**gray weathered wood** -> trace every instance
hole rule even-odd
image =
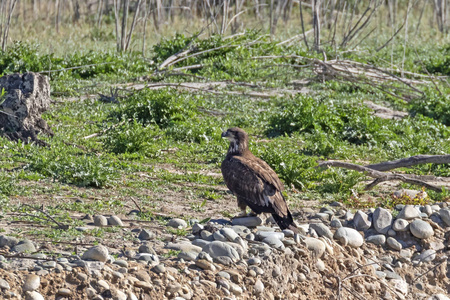
[[[450,155],[417,155],[412,157],[391,161],[389,161],[377,164],[366,165],[366,167],[375,170],[381,171],[385,171],[394,169],[402,167],[407,167],[416,165],[420,164],[431,163],[442,164],[446,164],[450,163]]]
[[[415,185],[418,185],[437,192],[442,192],[443,187],[437,186],[415,178],[408,177],[402,174],[390,173],[386,173],[382,172],[366,167],[350,163],[343,162],[337,161],[327,161],[325,162],[319,163],[318,167],[327,167],[331,166],[344,168],[360,172],[375,179],[372,183],[368,184],[365,189],[368,190],[372,188],[376,185],[384,181],[399,180],[403,182]]]

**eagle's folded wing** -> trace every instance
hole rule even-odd
[[[228,187],[238,198],[243,199],[256,213],[265,212],[274,213],[282,217],[288,216],[288,208],[286,203],[282,194],[282,185],[278,177],[268,164],[256,157],[248,158],[240,156],[235,156],[222,162],[222,172],[225,182]]]

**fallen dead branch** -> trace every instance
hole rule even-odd
[[[224,90],[220,91],[215,90],[215,88],[220,87],[224,87],[230,85],[236,85],[237,83],[219,82],[214,82],[212,83],[202,84],[198,86],[194,86],[195,83],[161,83],[149,84],[137,86],[133,86],[129,87],[135,90],[140,90],[145,88],[156,89],[166,87],[178,88],[185,89],[189,89],[204,92],[210,93],[216,95],[230,95],[243,96],[257,98],[269,99],[273,97],[282,93],[292,93],[290,94],[303,93],[299,90],[282,90],[278,89],[270,90],[274,93],[260,92],[249,92],[227,91]],[[205,87],[199,87],[203,85]],[[237,84],[238,85],[244,85],[242,84]]]
[[[329,167],[337,167],[344,168],[360,172],[370,177],[375,178],[375,180],[366,186],[364,190],[369,190],[381,182],[397,180],[407,183],[424,187],[431,190],[438,192],[442,192],[445,187],[440,187],[426,182],[421,180],[409,177],[402,174],[390,173],[386,173],[382,172],[363,166],[350,163],[343,162],[337,161],[328,161],[319,163],[318,168]]]
[[[154,74],[160,73],[164,68],[168,67],[173,66],[178,63],[187,59],[199,56],[208,53],[227,48],[234,48],[242,46],[247,47],[258,43],[260,39],[261,39],[265,36],[263,35],[250,42],[243,44],[235,44],[229,43],[225,45],[201,51],[190,54],[194,49],[191,44],[187,45],[188,49],[173,55],[168,58],[159,66]]]
[[[46,216],[48,218],[44,218],[39,216],[28,214],[25,215],[29,215],[27,216],[38,218],[45,221],[51,220],[52,221],[57,225],[58,229],[62,229],[65,230],[69,229],[69,225],[64,224],[60,222],[59,222],[49,214],[42,209],[26,204],[22,204],[22,206],[28,207]]]
[[[439,164],[450,164],[450,155],[418,155],[393,161],[389,161],[377,164],[366,165],[366,167],[375,170],[382,171],[386,171],[398,168],[404,167],[408,167],[420,164],[432,163]]]
[[[299,61],[299,65],[303,64],[310,69],[312,75],[315,75],[317,79],[322,81],[327,80],[334,80],[346,83],[351,83],[357,85],[365,85],[374,87],[392,96],[406,101],[423,96],[424,92],[419,89],[416,85],[425,85],[429,86],[434,78],[432,76],[416,73],[403,71],[399,69],[385,68],[381,68],[373,65],[347,60],[341,60],[337,59],[333,60],[323,60],[296,55],[286,55],[282,56],[256,56],[251,59],[265,60],[272,59],[294,59]]]

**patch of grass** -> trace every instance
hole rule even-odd
[[[74,228],[64,229],[64,230],[53,228],[47,228],[43,229],[35,229],[30,231],[29,234],[33,236],[39,236],[44,237],[50,239],[54,242],[65,241],[70,241],[78,237],[83,237],[83,233],[81,231],[77,230]]]
[[[420,193],[414,197],[410,197],[409,195],[404,195],[400,197],[390,196],[392,197],[386,197],[379,202],[379,205],[383,207],[390,208],[395,208],[395,206],[399,204],[410,205],[420,205],[422,206],[435,203],[434,202],[427,194],[427,197],[421,197]]]
[[[59,70],[61,71],[48,73],[51,79],[87,79],[103,75],[129,77],[149,72],[149,64],[143,60],[139,54],[131,52],[127,53],[116,53],[112,51],[91,51],[83,52],[77,51],[65,56],[59,56],[52,54],[40,54],[40,46],[36,44],[29,44],[21,41],[17,41],[7,47],[0,57],[0,73],[5,74],[30,72],[43,72],[51,70]]]
[[[179,236],[185,236],[189,234],[189,232],[185,229],[174,228],[170,227],[166,227],[167,232],[174,235]]]
[[[25,168],[32,172],[36,172],[60,182],[81,186],[102,187],[110,185],[119,177],[114,163],[107,158],[98,157],[96,154],[77,153],[73,153],[71,148],[53,148],[49,150],[35,147],[31,147],[29,152],[26,156],[27,164]]]
[[[179,256],[177,255],[182,252],[181,250],[177,250],[169,249],[167,253],[163,253],[162,256],[167,258],[171,258]]]
[[[16,187],[17,179],[13,176],[0,176],[0,196],[10,196],[16,193],[17,191],[17,185]]]
[[[450,126],[450,89],[443,89],[443,95],[441,95],[435,90],[430,89],[427,94],[426,97],[415,99],[410,103],[409,108],[412,114],[420,114],[434,119],[447,126]]]
[[[130,122],[126,122],[122,125],[114,128],[106,133],[103,139],[103,143],[106,150],[117,154],[120,153],[141,153],[149,157],[155,158],[161,155],[161,146],[158,142],[162,133],[157,126],[149,125],[143,125],[134,120]]]

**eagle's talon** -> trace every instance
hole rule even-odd
[[[244,210],[242,211],[231,219],[237,218],[248,217],[253,217],[257,216],[257,213],[253,212],[255,211],[252,211],[249,213],[248,214],[246,210]]]
[[[234,217],[234,218],[245,217],[247,216],[247,214],[246,210],[242,210],[239,214]]]

